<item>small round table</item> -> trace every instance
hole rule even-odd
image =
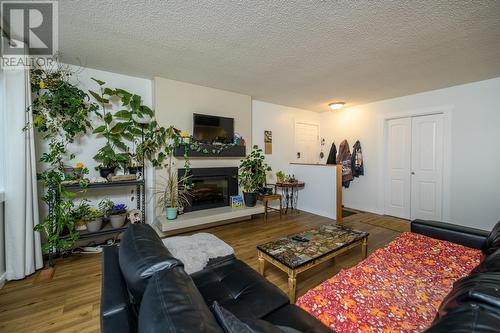
[[[294,210],[297,211],[298,193],[299,189],[304,187],[305,183],[301,181],[296,181],[294,182],[276,182],[276,188],[280,188],[285,198],[285,204],[286,202],[285,210],[285,214],[287,214],[289,207],[292,214]]]

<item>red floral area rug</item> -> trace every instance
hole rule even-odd
[[[297,305],[309,312],[337,333],[366,332],[422,332],[432,323],[440,303],[451,290],[453,282],[466,275],[478,264],[481,256],[480,251],[449,242],[433,239],[422,235],[405,232],[385,247],[375,251],[368,258],[352,268],[342,271],[308,292],[297,300]]]

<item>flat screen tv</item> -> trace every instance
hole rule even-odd
[[[198,114],[193,114],[193,135],[195,140],[200,142],[212,144],[213,143],[220,143],[229,144],[233,142],[234,132],[234,119],[230,118],[206,115]]]

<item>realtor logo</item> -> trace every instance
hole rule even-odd
[[[50,57],[55,55],[57,51],[57,17],[57,2],[53,1],[1,1],[1,16],[2,38],[1,49],[3,57],[16,56],[45,57]]]

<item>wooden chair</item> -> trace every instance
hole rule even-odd
[[[267,223],[267,218],[269,210],[270,211],[278,211],[280,215],[280,219],[281,219],[283,210],[282,207],[282,195],[276,193],[276,185],[274,184],[266,184],[269,185],[273,185],[274,187],[274,193],[272,194],[260,194],[257,196],[257,200],[261,201],[263,204],[265,209],[264,212],[264,219]],[[274,208],[269,206],[269,202],[274,201],[279,199],[279,209]]]

